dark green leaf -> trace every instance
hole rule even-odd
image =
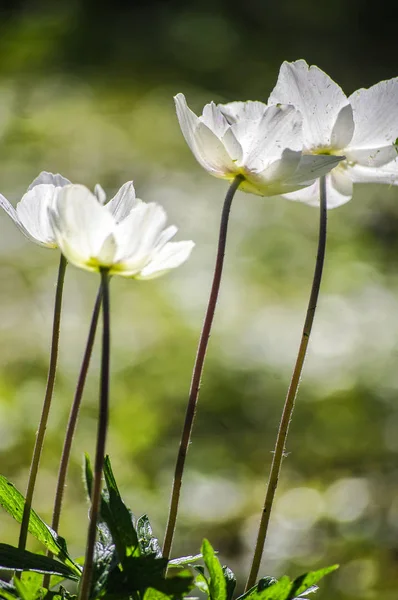
[[[227,600],[232,600],[236,585],[236,579],[234,574],[230,568],[226,566],[222,567],[222,568],[226,585],[226,596]]]
[[[209,584],[210,600],[226,600],[227,596],[227,586],[222,567],[209,541],[205,539],[202,544],[201,551],[207,569],[210,576]]]
[[[65,540],[57,534],[31,509],[30,513],[29,532],[49,550],[73,570],[78,577],[81,572],[79,568],[70,557],[68,553]],[[15,519],[21,524],[25,500],[23,496],[15,487],[12,483],[7,480],[4,476],[0,475],[0,505]]]
[[[92,583],[91,597],[98,599],[106,588],[110,574],[117,567],[119,562],[114,544],[109,531],[105,525],[101,524],[99,527],[99,538],[95,546],[94,563]]]
[[[85,454],[84,459],[84,477],[86,485],[86,489],[89,500],[91,500],[92,487],[93,483],[93,473],[91,464],[89,456],[86,452]]]
[[[151,526],[147,515],[142,515],[138,520],[136,526],[140,550],[142,555],[152,555],[158,558],[162,556],[162,552],[157,538],[153,535]]]
[[[153,588],[148,588],[145,593],[144,596],[143,600],[171,600],[172,597],[169,596],[160,591]]]
[[[311,589],[325,576],[330,573],[336,570],[340,565],[333,565],[328,567],[315,571],[310,572],[299,577],[295,579],[292,585],[290,594],[288,600],[292,600],[298,596],[301,596],[316,590]]]
[[[10,545],[6,544],[0,543],[0,569],[7,569],[19,571],[34,571],[42,573],[49,573],[63,576],[70,579],[78,579],[73,569],[62,563],[46,556],[35,554],[26,550],[21,550]]]

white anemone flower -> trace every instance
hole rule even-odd
[[[398,184],[398,166],[397,151],[395,143],[398,136],[398,78],[381,82],[367,89],[359,89],[347,98],[343,91],[329,76],[316,66],[309,66],[303,59],[291,63],[287,62],[282,64],[277,83],[268,101],[269,104],[292,103],[303,115],[303,131],[304,153],[314,155],[320,154],[343,155],[347,158],[338,164],[327,177],[327,194],[328,208],[336,207],[350,200],[352,196],[354,183],[372,183]],[[319,203],[319,181],[306,189],[287,195],[288,199],[302,201],[315,205]]]
[[[185,262],[189,256],[194,245],[192,241],[170,242],[178,230],[174,225],[165,228],[166,214],[162,207],[154,203],[147,204],[138,199],[127,215],[121,221],[117,212],[108,210],[108,205],[103,206],[89,189],[81,185],[69,185],[62,188],[49,211],[50,219],[57,242],[62,252],[71,263],[86,270],[93,271],[107,270],[109,274],[140,279],[148,279],[157,277]],[[118,194],[122,197],[123,186]]]
[[[72,184],[69,180],[60,175],[47,172],[42,172],[32,183],[15,209],[5,197],[0,194],[0,205],[7,213],[26,237],[39,245],[49,248],[57,248],[58,244],[49,217],[49,211],[62,187]],[[136,197],[133,182],[131,181],[123,185],[117,193],[106,205],[107,210],[112,213],[118,222],[125,218],[138,201]],[[101,186],[97,184],[94,192],[98,202],[103,205],[106,201],[106,195]]]
[[[212,102],[204,107],[203,114],[199,117],[189,109],[183,94],[178,94],[175,98],[177,114],[180,126],[186,141],[198,162],[213,176],[231,181],[238,175],[244,177],[239,189],[262,196],[269,196],[291,192],[310,185],[319,177],[325,174],[338,164],[342,157],[327,155],[302,155],[302,117],[295,108],[287,103],[269,107],[262,103],[254,101],[242,102],[234,102],[224,105],[216,105]]]
[[[52,204],[59,190],[64,186],[70,184],[69,180],[58,174],[54,174],[47,172],[41,172],[37,178],[31,183],[27,191],[14,209],[12,205],[4,196],[0,194],[0,205],[11,218],[24,235],[29,239],[37,244],[49,248],[56,248],[57,245],[48,216],[48,209]]]

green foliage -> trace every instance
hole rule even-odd
[[[30,513],[29,528],[29,532],[53,554],[69,567],[72,573],[76,576],[80,576],[81,570],[69,556],[66,543],[64,539],[56,533],[31,509]],[[25,500],[21,493],[15,487],[12,483],[7,480],[4,476],[0,475],[0,505],[15,519],[21,524]]]
[[[0,543],[0,569],[8,569],[18,571],[34,571],[42,573],[48,573],[62,576],[71,579],[78,579],[75,570],[64,564],[51,558],[30,552],[26,550],[21,550],[10,545]]]

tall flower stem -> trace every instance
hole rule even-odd
[[[163,548],[163,557],[169,558],[173,541],[175,529],[185,462],[193,425],[199,393],[200,383],[211,329],[217,302],[223,268],[229,218],[232,201],[236,191],[243,180],[243,176],[237,175],[233,181],[225,197],[221,219],[217,254],[212,286],[206,313],[198,346],[192,377],[185,419],[178,453],[175,468],[171,500]]]
[[[281,464],[285,453],[285,446],[296,398],[316,309],[322,276],[325,255],[327,224],[327,213],[326,182],[325,177],[320,177],[320,212],[318,248],[315,268],[312,287],[300,344],[294,369],[284,405],[276,441],[267,489],[258,534],[253,560],[245,591],[251,588],[256,583],[260,566],[272,508],[281,468]]]
[[[60,463],[53,511],[52,524],[52,529],[58,533],[60,517],[62,506],[66,479],[69,463],[71,448],[77,423],[81,402],[95,339],[99,316],[102,298],[102,288],[100,287],[97,296],[93,312],[87,341],[77,384],[74,398],[70,412]],[[47,589],[50,581],[50,575],[45,575],[43,582],[43,587]],[[52,557],[52,553],[48,552],[48,556]]]
[[[109,290],[109,274],[107,269],[101,271],[101,287],[103,322],[102,345],[101,372],[100,392],[99,415],[97,434],[97,441],[94,472],[94,478],[91,495],[91,508],[84,565],[79,594],[79,600],[88,600],[90,592],[92,578],[94,559],[94,551],[100,505],[102,473],[103,469],[107,434],[109,409],[109,379],[110,357],[110,313]]]
[[[25,549],[29,524],[30,513],[39,465],[44,442],[45,435],[52,399],[56,373],[58,354],[61,313],[64,281],[67,261],[61,253],[58,274],[55,299],[53,323],[50,359],[45,396],[44,400],[31,463],[27,488],[18,544],[19,549]]]

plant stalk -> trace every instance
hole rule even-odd
[[[74,398],[70,412],[60,463],[53,511],[52,524],[52,529],[58,533],[59,525],[68,468],[72,444],[79,414],[81,402],[94,344],[100,311],[102,298],[101,292],[103,288],[99,288],[93,312],[87,341],[77,384]],[[50,581],[50,575],[45,575],[43,582],[43,588],[48,589]],[[47,555],[52,558],[52,553],[48,551]]]
[[[87,539],[84,567],[78,596],[79,600],[88,600],[90,593],[94,562],[94,554],[101,495],[101,486],[104,461],[109,413],[109,380],[110,358],[110,312],[109,289],[109,275],[108,270],[101,269],[101,287],[103,322],[102,345],[101,372],[99,417],[97,433],[97,441],[95,461],[94,476],[91,497],[91,508]]]
[[[37,476],[43,447],[46,429],[51,405],[55,381],[58,355],[62,302],[65,274],[67,263],[66,259],[61,253],[59,265],[55,299],[51,345],[50,358],[45,395],[31,463],[23,513],[22,518],[18,546],[20,550],[25,550],[26,544],[32,503]]]
[[[245,590],[247,591],[254,586],[257,580],[265,542],[272,508],[281,468],[281,464],[285,453],[285,446],[299,385],[316,309],[322,276],[325,254],[327,226],[327,213],[326,180],[324,176],[320,178],[320,213],[318,249],[312,287],[297,358],[285,402],[278,431],[263,509],[251,568]]]
[[[176,523],[183,475],[186,457],[193,426],[206,353],[219,292],[223,268],[229,218],[232,201],[237,190],[244,178],[239,175],[234,179],[227,192],[224,202],[221,219],[217,255],[210,296],[199,342],[191,382],[184,424],[178,453],[175,468],[169,513],[163,547],[163,557],[169,559],[171,551]]]

